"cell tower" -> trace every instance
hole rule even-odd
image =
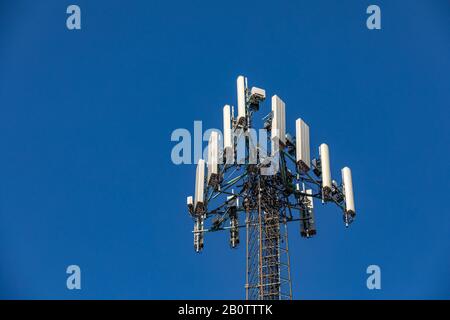
[[[223,134],[217,131],[212,132],[209,139],[207,154],[207,171],[205,176],[205,161],[200,159],[197,165],[194,197],[187,197],[188,210],[194,221],[194,247],[196,252],[203,250],[205,233],[228,230],[230,234],[230,246],[235,249],[240,242],[239,233],[240,229],[246,228],[246,300],[269,300],[292,299],[292,285],[290,275],[290,265],[287,222],[299,221],[301,237],[309,238],[316,234],[314,211],[314,198],[324,203],[333,203],[342,209],[344,222],[347,227],[355,217],[355,212],[351,172],[347,166],[341,170],[342,181],[340,185],[331,178],[329,146],[323,143],[319,147],[319,158],[310,160],[309,126],[300,118],[295,122],[296,134],[295,138],[285,132],[285,103],[275,94],[271,100],[271,112],[262,119],[262,128],[257,132],[253,126],[253,117],[259,109],[266,97],[265,90],[255,87],[248,89],[246,78],[240,75],[237,79],[237,116],[234,115],[234,108],[226,104],[223,109]]]

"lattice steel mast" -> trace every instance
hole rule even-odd
[[[319,149],[320,158],[310,161],[309,128],[300,118],[296,120],[296,139],[285,133],[285,103],[277,96],[272,96],[272,111],[264,119],[264,130],[259,132],[259,141],[252,126],[253,116],[265,99],[265,90],[254,87],[248,90],[246,77],[239,76],[237,80],[238,94],[238,116],[234,117],[234,109],[226,104],[224,108],[224,125],[223,136],[218,132],[212,132],[208,143],[207,176],[205,176],[205,161],[200,159],[197,165],[195,195],[187,198],[188,209],[194,221],[194,247],[197,252],[203,250],[204,233],[225,230],[230,230],[230,247],[235,248],[239,243],[239,228],[246,228],[246,299],[251,300],[292,299],[287,222],[300,221],[300,232],[303,237],[310,237],[316,234],[313,198],[320,199],[323,203],[331,202],[343,209],[346,227],[352,222],[355,216],[352,181],[350,169],[346,167],[342,170],[343,183],[339,185],[331,179],[331,172],[328,145],[322,144]],[[270,143],[270,156],[268,152],[267,143]],[[210,223],[206,228],[205,222]]]

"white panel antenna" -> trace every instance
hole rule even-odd
[[[237,97],[238,109],[237,126],[241,126],[245,125],[246,119],[246,78],[243,76],[239,76],[237,79]]]
[[[285,134],[285,104],[276,94],[272,98],[272,126],[271,131],[272,145],[273,147],[273,142],[278,141],[280,149],[285,146],[286,141]],[[274,152],[272,149],[272,156]]]
[[[296,120],[296,160],[298,167],[300,171],[307,172],[310,168],[310,151],[309,126],[300,118]]]
[[[195,190],[194,207],[195,213],[203,213],[204,207],[204,191],[205,169],[205,162],[202,158],[198,162],[196,172]]]
[[[346,167],[344,167],[341,171],[342,175],[343,191],[344,191],[345,201],[345,209],[346,213],[354,217],[356,213],[355,209],[354,198],[352,181],[352,177],[350,168]]]
[[[224,158],[227,164],[232,164],[234,159],[234,147],[232,135],[231,122],[231,109],[229,105],[225,105],[223,109],[223,128],[224,144],[224,148],[223,150],[224,154]]]
[[[324,143],[322,143],[319,148],[322,176],[322,191],[325,198],[327,198],[330,193],[332,189],[331,169],[330,164],[330,158],[328,145]]]
[[[219,135],[217,131],[213,131],[210,136],[208,146],[208,157],[207,161],[208,173],[208,185],[212,186],[216,186],[219,182],[219,166],[218,168],[219,160]]]

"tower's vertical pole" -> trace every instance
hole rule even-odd
[[[290,268],[290,256],[289,252],[288,235],[288,231],[286,218],[284,218],[285,236],[286,247],[287,263],[287,277],[289,288],[289,300],[292,300],[292,284]]]
[[[261,201],[261,192],[260,177],[258,177],[258,216],[259,238],[259,292],[259,299],[262,300],[264,299],[264,269],[263,262],[264,255],[263,248],[263,224],[262,220]]]
[[[246,291],[246,300],[249,300],[250,280],[250,263],[249,258],[250,260],[249,252],[249,248],[250,242],[249,244],[250,230],[250,216],[249,211],[250,210],[246,209],[246,283],[245,287]]]

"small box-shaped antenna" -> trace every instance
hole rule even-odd
[[[198,162],[196,172],[195,190],[194,205],[195,213],[199,214],[203,213],[204,209],[204,191],[205,169],[205,162],[202,158]]]
[[[235,208],[239,206],[239,198],[236,196],[230,195],[232,196],[227,196],[227,206],[231,208],[232,207],[234,207]]]
[[[257,87],[252,87],[250,91],[249,102],[250,108],[253,110],[258,111],[260,103],[265,100],[266,96],[266,94],[265,90]]]
[[[332,189],[331,169],[330,164],[330,158],[328,145],[324,143],[322,143],[319,148],[320,159],[321,163],[322,175],[322,192],[324,196],[325,199],[327,199]]]
[[[212,131],[210,136],[208,146],[208,157],[207,161],[208,173],[208,185],[212,186],[216,186],[219,182],[218,160],[219,156],[219,135],[217,131]]]
[[[239,126],[243,126],[245,125],[246,117],[246,87],[245,82],[246,84],[246,78],[243,76],[239,76],[237,79],[237,93],[238,115],[236,125]]]
[[[285,137],[286,134],[285,129],[285,104],[276,94],[272,98],[272,116],[271,137],[273,142],[277,141],[279,143],[280,149],[285,146],[286,142]],[[272,152],[273,154],[273,149]]]
[[[255,102],[259,101],[263,101],[266,97],[266,93],[264,89],[256,87],[252,87],[251,90],[251,99],[254,99]]]
[[[188,196],[187,199],[187,204],[189,212],[192,214],[193,212],[194,207],[193,202],[193,198],[192,196]]]
[[[307,172],[310,168],[310,147],[309,130],[309,126],[300,118],[296,120],[296,160],[299,170],[303,172]]]
[[[229,105],[225,105],[223,109],[223,128],[224,144],[223,155],[224,153],[224,158],[227,164],[232,164],[234,159],[234,148],[232,136],[231,123],[231,109]]]
[[[352,177],[350,168],[346,167],[344,167],[341,171],[342,175],[342,179],[344,195],[345,197],[345,212],[353,217],[356,215],[354,200],[354,197],[352,181]]]

